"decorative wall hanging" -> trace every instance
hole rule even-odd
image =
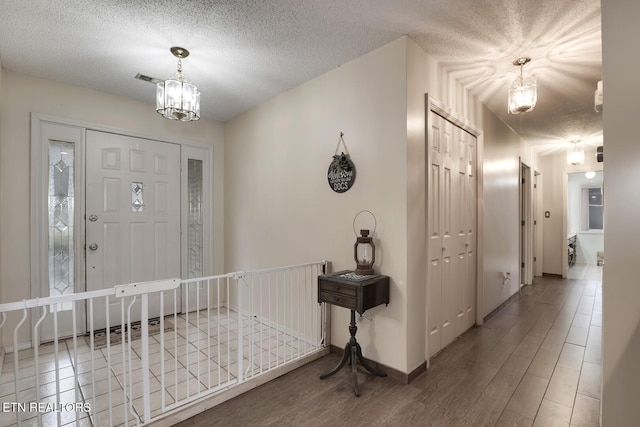
[[[347,191],[352,187],[356,177],[355,165],[351,159],[347,148],[343,138],[344,135],[341,131],[340,136],[333,159],[328,169],[328,183],[332,190],[338,193],[343,193]],[[340,143],[342,143],[345,150],[338,154]]]

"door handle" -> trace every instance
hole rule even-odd
[[[93,251],[97,250],[98,249],[98,245],[95,243],[93,243],[89,245],[89,249]]]

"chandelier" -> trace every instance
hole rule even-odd
[[[199,120],[200,118],[200,92],[196,86],[184,78],[182,70],[182,59],[189,57],[189,50],[179,47],[171,47],[170,50],[173,55],[178,58],[177,72],[171,78],[157,83],[156,98],[156,111],[164,117],[168,119],[176,120],[185,122]]]
[[[567,165],[577,165],[584,164],[585,160],[585,154],[583,149],[577,147],[577,145],[580,141],[576,140],[571,142],[575,146],[567,151]]]
[[[512,83],[509,90],[508,103],[508,111],[512,114],[517,114],[532,111],[536,105],[537,97],[536,80],[530,76],[525,78],[523,75],[523,66],[532,60],[526,56],[513,61],[513,65],[520,67],[520,75]]]

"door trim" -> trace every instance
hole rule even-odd
[[[520,221],[524,221],[524,224],[520,226],[519,240],[520,252],[519,260],[520,264],[524,263],[524,268],[520,267],[520,286],[533,284],[533,271],[534,247],[533,236],[534,232],[533,223],[533,169],[520,158],[519,163],[520,170],[519,177],[519,217]]]
[[[476,163],[475,167],[476,177],[476,269],[476,325],[482,325],[484,321],[483,308],[483,279],[484,275],[483,262],[483,245],[484,233],[480,225],[484,223],[483,194],[483,154],[484,144],[483,133],[472,125],[469,121],[459,116],[434,97],[425,93],[425,131],[424,135],[425,157],[425,168],[429,163],[429,156],[428,145],[429,131],[431,127],[430,112],[433,112],[470,134],[476,138]],[[425,356],[427,367],[429,369],[430,361],[427,335],[429,330],[428,320],[429,316],[428,301],[425,301]],[[425,253],[428,254],[428,223],[429,219],[425,214]],[[428,190],[428,174],[425,170],[424,179],[424,192]],[[428,262],[425,271],[425,278],[428,278]]]
[[[85,138],[87,130],[92,130],[180,145],[182,154],[184,148],[191,147],[207,151],[206,158],[208,167],[207,176],[210,181],[213,176],[213,147],[200,142],[163,136],[161,137],[134,131],[51,115],[33,112],[31,116],[30,203],[30,220],[31,224],[30,247],[30,282],[31,298],[42,297],[45,282],[48,287],[48,258],[47,201],[48,176],[47,172],[48,147],[44,147],[43,125],[48,124],[75,129],[81,136],[77,142],[81,151],[76,153],[77,172],[76,189],[75,215],[77,227],[75,239],[76,255],[83,262],[76,262],[76,278],[74,292],[85,292],[84,263],[84,255],[85,233],[84,226],[85,206],[84,202],[85,152]],[[213,273],[213,242],[214,219],[213,204],[215,183],[209,181],[207,190],[208,200],[205,209],[208,213],[208,232],[203,235],[210,254],[205,259],[205,271]],[[84,329],[85,321],[84,315],[78,315],[77,321]],[[31,332],[38,319],[31,318]],[[32,345],[36,344],[33,334],[31,338]],[[183,211],[181,206],[181,216]]]

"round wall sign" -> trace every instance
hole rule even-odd
[[[328,170],[328,183],[332,190],[338,193],[344,193],[352,187],[355,180],[356,174],[355,166],[349,155],[343,153],[334,155]]]

